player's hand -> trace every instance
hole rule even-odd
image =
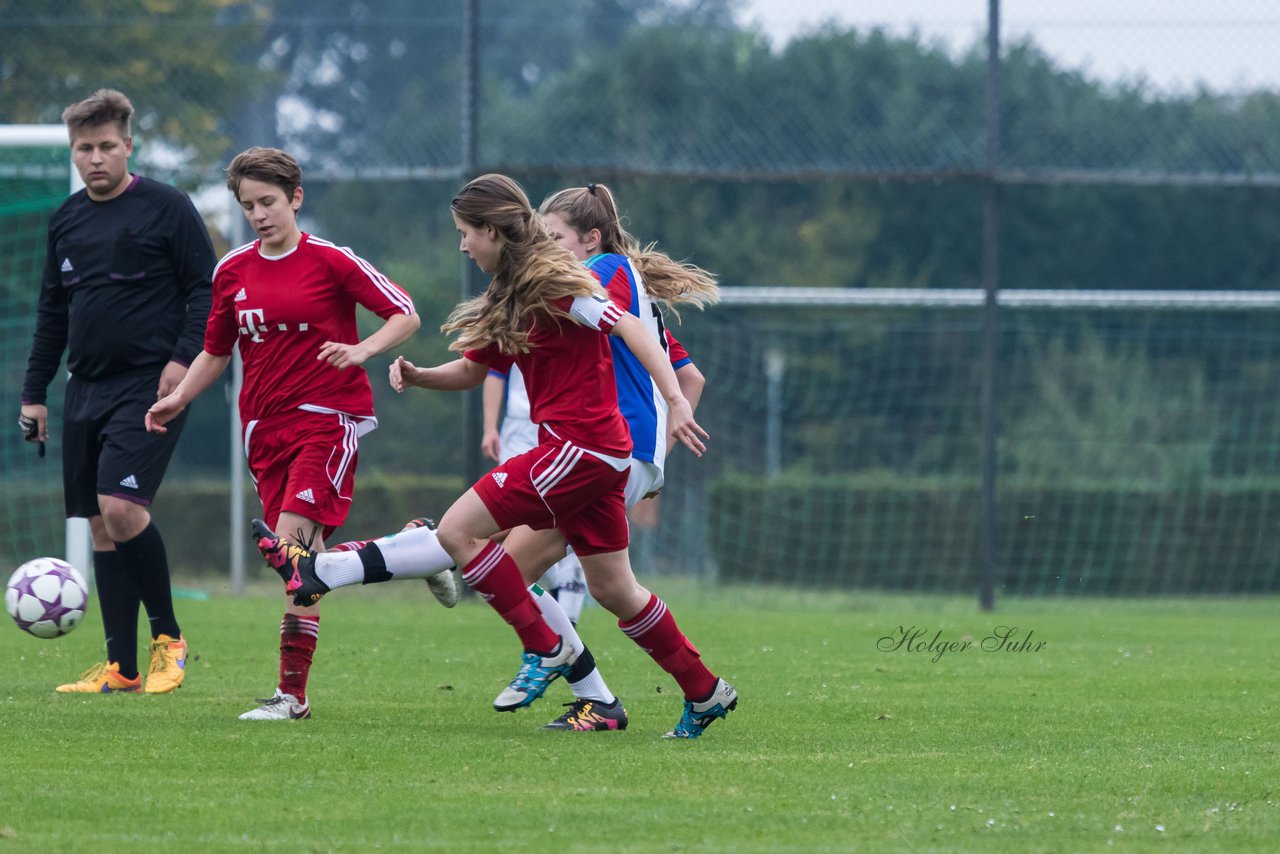
[[[169,361],[162,372],[157,389],[157,400],[167,396],[173,392],[188,372],[188,367],[174,361]]]
[[[418,369],[408,360],[402,356],[398,356],[389,367],[389,381],[393,389],[399,393],[403,392],[406,388],[414,385],[412,377]]]
[[[45,454],[45,443],[47,439],[47,419],[48,411],[46,406],[41,404],[24,404],[21,408],[18,423],[25,441],[38,443],[38,455],[42,458]]]
[[[495,462],[500,462],[500,436],[497,430],[490,429],[485,431],[482,438],[481,449],[483,454],[489,459]]]
[[[317,358],[325,361],[339,369],[362,366],[367,360],[369,355],[361,344],[347,344],[330,341],[324,343],[320,348]]]
[[[167,432],[166,424],[182,412],[186,405],[176,394],[170,394],[158,401],[149,408],[144,417],[144,422],[147,432],[162,434]]]
[[[670,435],[682,443],[700,458],[706,449],[703,439],[709,438],[709,434],[694,420],[692,409],[687,399],[680,397],[677,401],[671,404],[668,413],[668,427]]]

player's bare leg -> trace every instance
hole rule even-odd
[[[729,683],[713,674],[702,662],[698,651],[679,628],[665,603],[638,583],[631,569],[627,550],[580,557],[591,593],[601,605],[618,617],[619,628],[676,680],[684,693],[685,701],[681,719],[667,737],[697,738],[713,720],[726,716],[738,703],[737,693]]]
[[[318,642],[319,604],[307,606],[295,604],[292,594],[286,593],[284,614],[280,626],[279,684],[272,696],[258,699],[259,706],[241,715],[240,720],[285,720],[309,718],[311,713],[306,691],[311,667]],[[318,552],[324,552],[323,529],[320,524],[293,512],[281,512],[276,527],[288,542]]]
[[[577,657],[574,647],[549,626],[523,580],[518,565],[501,544],[491,539],[501,529],[473,487],[457,500],[442,517],[437,533],[440,544],[462,570],[464,579],[517,633],[524,649],[522,666],[518,675],[493,703],[498,711],[507,711],[527,705],[540,697],[550,682],[568,673]]]
[[[550,626],[573,646],[579,657],[566,677],[575,699],[559,717],[547,724],[546,728],[581,731],[624,730],[628,722],[627,713],[621,702],[609,688],[592,655],[558,601],[535,583],[545,570],[563,557],[566,547],[563,535],[553,529],[538,531],[522,526],[511,531],[504,542],[505,549],[516,561],[544,617]]]

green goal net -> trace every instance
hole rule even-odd
[[[740,289],[703,314],[691,311],[676,330],[709,380],[697,416],[713,437],[703,460],[679,450],[671,455],[659,529],[636,531],[651,563],[728,580],[797,586],[925,591],[978,591],[981,524],[983,322],[981,291],[828,291]],[[1216,292],[1139,293],[1003,291],[996,351],[998,454],[995,530],[997,594],[1066,595],[1232,594],[1280,591],[1280,294]]]
[[[34,556],[63,555],[65,530],[58,451],[52,447],[44,458],[37,457],[36,446],[22,440],[17,424],[21,387],[30,346],[46,244],[48,217],[69,194],[71,169],[65,127],[57,126],[0,126],[0,342],[0,368],[3,372],[5,429],[0,430],[0,476],[4,511],[0,516],[0,566],[10,568]],[[63,376],[58,376],[48,398],[52,410],[61,406]]]

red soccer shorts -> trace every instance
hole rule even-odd
[[[473,487],[499,526],[504,529],[524,525],[537,529],[558,528],[579,556],[616,552],[627,547],[629,539],[623,492],[630,470],[617,471],[605,462],[568,442],[560,444],[542,444],[530,451],[512,458],[480,479]]]
[[[250,473],[263,507],[264,520],[274,531],[280,512],[291,512],[323,525],[325,538],[342,525],[348,514],[353,493],[358,454],[359,419],[340,413],[320,413],[296,410],[252,422],[246,427],[243,438]]]

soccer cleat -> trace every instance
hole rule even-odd
[[[142,688],[141,675],[128,679],[120,675],[118,662],[106,662],[96,664],[83,673],[76,682],[59,685],[55,690],[62,693],[92,693],[139,692]]]
[[[315,572],[316,556],[307,547],[284,540],[270,530],[261,519],[252,519],[252,528],[259,551],[268,565],[273,568],[285,583],[285,592],[293,594],[294,604],[303,607],[314,605],[332,589],[319,579]]]
[[[181,637],[176,639],[162,633],[152,641],[150,648],[150,663],[144,691],[149,694],[169,693],[182,685],[185,674],[185,665],[188,653],[186,641]]]
[[[446,608],[453,608],[459,602],[459,594],[458,573],[456,568],[449,568],[425,579],[430,590],[440,604]]]
[[[719,678],[711,695],[705,700],[697,702],[686,700],[682,716],[674,730],[665,734],[664,738],[680,738],[691,739],[698,738],[714,720],[726,717],[728,713],[736,708],[738,701],[738,693],[725,679]]]
[[[443,607],[452,608],[458,603],[461,587],[460,574],[456,566],[425,578],[426,583],[437,600]],[[401,530],[401,533],[423,527],[435,530],[437,522],[427,517],[417,517],[406,523]]]
[[[620,731],[626,729],[628,722],[627,714],[620,700],[616,698],[612,703],[606,704],[598,700],[578,699],[567,705],[568,711],[555,720],[547,724],[542,728],[554,730],[593,731]]]
[[[239,720],[291,720],[306,719],[311,717],[309,702],[299,703],[297,697],[292,694],[283,693],[278,687],[271,698],[261,698],[257,700],[261,705],[239,716]]]
[[[542,696],[546,689],[555,679],[568,674],[577,656],[571,646],[562,639],[552,654],[545,657],[536,652],[525,651],[522,655],[522,664],[515,678],[494,700],[493,705],[496,711],[504,712],[527,706]]]

